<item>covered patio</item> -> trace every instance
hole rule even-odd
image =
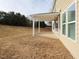
[[[52,28],[51,28],[53,32],[54,27],[53,24],[54,21],[58,21],[59,22],[60,13],[58,12],[51,12],[49,13],[43,13],[30,15],[29,17],[33,22],[33,31],[32,35],[35,36],[36,32],[35,34],[36,30],[35,32],[35,23],[37,20],[39,24],[38,25],[38,33],[40,33],[40,22],[43,21],[48,21],[52,22]],[[59,28],[59,25],[58,26]]]

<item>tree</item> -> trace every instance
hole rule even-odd
[[[32,21],[28,19],[28,18],[23,15],[19,14],[21,13],[16,13],[12,11],[12,12],[7,13],[5,12],[0,12],[0,23],[3,24],[11,25],[16,26],[23,26],[32,27]],[[46,26],[44,22],[41,22],[41,27],[45,27]],[[38,27],[38,22],[35,22],[35,26]],[[1,17],[2,17],[2,18],[1,19]]]

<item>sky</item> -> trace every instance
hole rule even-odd
[[[52,5],[53,1],[52,3],[53,0],[0,0],[0,11],[10,12],[8,11],[20,12],[22,14],[27,15],[25,16],[33,14],[40,13],[50,12],[52,8],[53,4]]]

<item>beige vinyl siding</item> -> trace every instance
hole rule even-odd
[[[77,35],[78,39],[79,39],[79,1],[78,2],[78,7],[77,5],[78,9],[78,11],[77,9],[78,13],[77,18],[78,16],[77,20],[78,18],[77,23],[78,21],[77,25],[78,23],[77,27],[78,25],[77,31],[78,29],[78,34],[77,32],[78,36]],[[79,40],[78,40],[78,44],[79,42]]]
[[[55,9],[53,10],[59,12],[60,10],[63,11],[69,6],[69,4],[73,2],[74,1],[76,0],[56,0]]]

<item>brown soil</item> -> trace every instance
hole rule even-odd
[[[62,43],[57,39],[53,39],[45,37],[38,36],[32,37],[32,29],[31,28],[21,27],[10,26],[0,25],[0,59],[74,59],[67,49],[66,49]]]

